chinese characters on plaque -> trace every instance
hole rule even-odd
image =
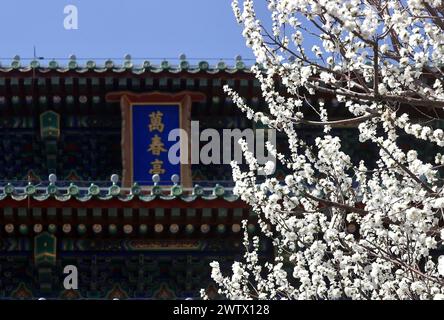
[[[171,184],[171,177],[174,173],[180,175],[180,164],[171,164],[168,160],[168,149],[177,141],[168,141],[168,136],[172,129],[180,128],[180,112],[179,105],[154,105],[148,104],[146,105],[133,105],[132,111],[133,135],[133,177],[135,181],[142,185],[148,185],[152,184],[152,176],[156,174],[160,176],[160,184]]]
[[[161,137],[156,134],[151,138],[151,142],[149,146],[148,151],[154,156],[159,156],[163,152],[168,152],[164,147],[165,146],[163,142]],[[150,132],[158,130],[161,134],[164,129],[164,125],[162,122],[163,113],[159,111],[155,112],[152,112],[149,117],[150,117],[150,123],[148,127]],[[150,175],[159,174],[164,174],[166,170],[162,169],[163,161],[156,159],[151,163],[152,167],[149,171]]]

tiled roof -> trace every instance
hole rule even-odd
[[[239,56],[237,57],[232,66],[221,60],[213,66],[207,61],[201,61],[196,64],[192,64],[183,56],[181,56],[178,63],[174,64],[166,60],[161,61],[159,64],[153,64],[147,60],[137,63],[132,60],[130,56],[127,55],[121,64],[116,63],[112,60],[107,60],[102,64],[97,63],[93,60],[88,60],[85,62],[80,62],[73,55],[64,66],[55,60],[51,60],[46,63],[38,59],[31,60],[26,64],[17,56],[11,61],[9,65],[0,65],[0,72],[6,73],[14,71],[28,72],[37,69],[42,73],[54,71],[65,73],[70,71],[74,71],[80,74],[88,72],[104,73],[111,71],[116,73],[131,72],[137,75],[148,72],[155,73],[168,72],[173,74],[182,72],[186,72],[190,74],[200,73],[215,74],[222,72],[232,74],[237,72],[250,73],[249,69]]]
[[[240,198],[233,194],[231,190],[217,184],[212,188],[206,188],[196,185],[190,190],[185,190],[178,184],[169,187],[159,186],[146,187],[142,188],[136,184],[130,189],[122,189],[115,183],[108,187],[100,187],[92,182],[88,187],[80,186],[74,182],[67,186],[59,186],[55,183],[46,183],[46,187],[40,183],[37,185],[30,182],[25,186],[16,186],[10,182],[0,187],[0,201],[10,198],[16,201],[22,201],[28,199],[32,199],[38,201],[44,201],[52,198],[58,201],[63,202],[73,199],[83,202],[93,199],[107,201],[105,200],[117,199],[123,202],[127,202],[133,200],[139,200],[143,202],[150,202],[154,200],[173,200],[177,199],[187,202],[191,202],[198,199],[207,200],[214,200],[219,199],[231,202],[237,201]]]

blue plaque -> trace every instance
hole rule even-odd
[[[171,176],[176,174],[180,176],[181,172],[181,167],[180,163],[174,164],[170,162],[168,156],[170,147],[177,143],[177,141],[168,141],[168,135],[172,130],[180,128],[180,104],[133,104],[131,112],[132,120],[132,155],[133,181],[141,185],[153,185],[152,176],[157,173],[160,177],[159,185],[171,185]]]

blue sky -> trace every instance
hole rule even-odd
[[[24,58],[33,57],[33,45],[37,47],[37,55],[47,58],[66,58],[73,53],[79,58],[121,58],[128,53],[134,57],[149,58],[176,58],[183,52],[190,58],[233,58],[239,54],[245,58],[253,58],[250,49],[246,47],[241,34],[241,27],[237,25],[231,10],[231,0],[225,0],[38,0],[2,0],[0,7],[0,26],[2,42],[0,49],[0,58],[4,61],[17,54]],[[65,17],[64,8],[71,3],[79,9],[79,30],[65,30],[63,23]]]

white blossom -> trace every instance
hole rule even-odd
[[[442,63],[444,59],[444,33],[436,19],[429,19],[430,9],[440,11],[441,1],[389,0],[370,2],[355,0],[268,0],[268,8],[271,13],[271,30],[266,31],[256,15],[253,0],[231,2],[237,21],[242,25],[245,42],[252,50],[257,63],[251,70],[258,80],[268,108],[267,112],[258,112],[247,104],[232,88],[223,88],[248,118],[281,131],[288,139],[288,152],[280,153],[271,145],[266,146],[286,170],[285,179],[279,180],[273,175],[276,167],[272,161],[261,167],[243,140],[241,146],[249,168],[245,172],[233,161],[234,192],[257,213],[259,226],[263,237],[268,237],[274,248],[273,260],[265,263],[259,261],[261,237],[251,237],[246,230],[244,240],[245,252],[243,259],[232,264],[231,276],[225,276],[218,262],[211,263],[213,280],[219,285],[220,293],[231,299],[444,299],[444,255],[436,258],[436,250],[442,247],[444,238],[443,223],[444,193],[439,171],[443,164],[444,131],[435,122],[444,106],[444,91],[442,83]],[[343,141],[333,131],[333,125],[356,126],[359,143],[370,143],[378,150],[373,170],[362,158],[357,165],[343,146]],[[431,147],[434,164],[425,161],[420,150],[413,150],[411,145],[402,146],[401,133]],[[336,108],[344,108],[342,114],[352,114],[348,119],[331,120],[332,108],[320,98],[333,98],[338,102]],[[313,143],[299,134],[307,125],[320,127]],[[267,173],[264,181],[255,178],[260,169]]]

